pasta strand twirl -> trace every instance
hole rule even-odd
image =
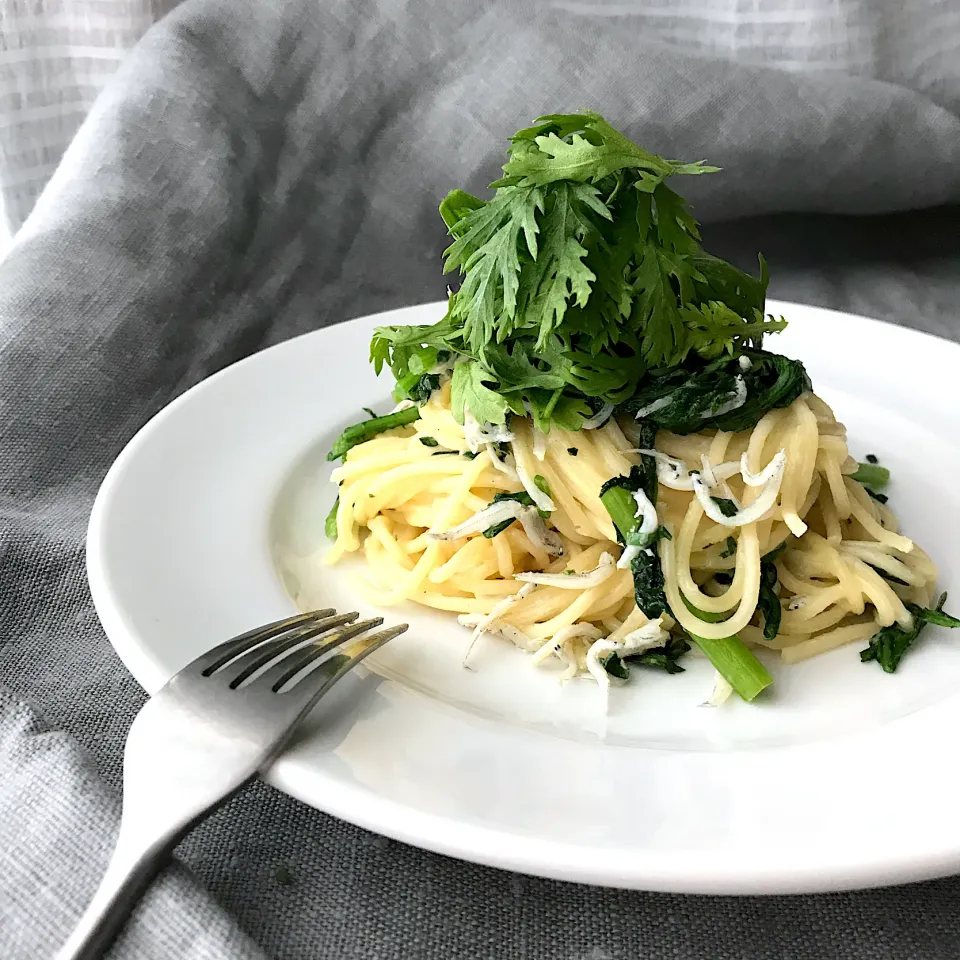
[[[622,643],[651,626],[634,600],[630,569],[614,569],[603,555],[621,556],[614,525],[599,497],[600,486],[612,476],[626,475],[642,456],[628,438],[632,423],[612,418],[597,429],[570,433],[557,429],[540,438],[532,421],[516,417],[508,445],[512,460],[501,463],[493,443],[472,456],[466,434],[451,412],[449,382],[422,407],[419,421],[355,446],[333,475],[340,494],[336,541],[326,560],[334,564],[346,553],[362,551],[377,587],[363,585],[380,606],[407,600],[463,615],[471,625],[499,608],[496,632],[565,665],[564,677],[586,669],[589,646],[600,641]],[[868,637],[883,626],[911,624],[905,598],[929,599],[938,573],[928,557],[899,532],[891,510],[874,502],[851,476],[845,432],[824,402],[808,393],[784,409],[770,410],[752,430],[734,434],[712,430],[681,436],[659,431],[657,450],[710,477],[710,468],[726,465],[716,493],[746,510],[760,495],[757,476],[781,450],[787,457],[774,504],[762,516],[732,528],[691,490],[658,487],[657,519],[673,536],[657,545],[672,617],[663,623],[709,639],[738,634],[748,644],[777,650],[789,663]],[[467,521],[503,493],[524,497],[523,477],[534,480],[555,508],[543,528],[560,537],[561,555],[530,525],[510,521],[503,531],[487,538],[482,528],[453,541],[436,536]],[[764,637],[757,607],[763,558],[784,544],[775,560],[782,619],[776,638]],[[517,574],[531,571],[570,575],[570,589],[540,584],[518,598]]]

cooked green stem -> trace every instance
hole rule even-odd
[[[737,635],[718,639],[708,639],[690,634],[691,639],[696,643],[721,675],[728,681],[736,692],[746,701],[751,701],[764,689],[773,683],[773,679],[764,666]],[[689,610],[705,622],[716,623],[725,619],[725,614],[700,610],[683,597],[685,603]]]
[[[408,425],[420,418],[420,411],[415,405],[402,410],[389,414],[360,422],[345,429],[335,442],[327,456],[328,462],[345,456],[352,447],[371,439],[384,431]]]
[[[650,533],[641,533],[642,518],[636,515],[636,502],[631,492],[625,488],[616,486],[608,488],[601,496],[601,500],[618,529],[626,545],[643,549],[652,547],[655,542],[663,537],[670,539],[670,533],[662,525]]]
[[[631,492],[623,486],[612,486],[601,495],[601,501],[626,543],[629,537],[637,533],[640,525],[640,519],[637,515],[637,505]]]
[[[738,695],[745,701],[752,701],[760,692],[773,683],[773,679],[767,670],[737,635],[718,639],[709,639],[690,634],[691,639],[697,644],[715,668],[730,684]]]
[[[890,476],[890,471],[886,468],[879,465],[866,462],[859,462],[858,469],[852,476],[852,478],[865,486],[876,488],[882,488],[889,482]]]

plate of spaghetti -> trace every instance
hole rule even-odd
[[[882,884],[954,872],[960,862],[960,834],[948,812],[954,777],[941,743],[960,716],[960,636],[946,596],[960,566],[959,451],[949,388],[960,347],[900,327],[767,298],[767,264],[750,274],[708,253],[677,184],[716,168],[658,157],[631,142],[596,113],[548,115],[512,137],[500,180],[487,200],[454,189],[439,206],[451,238],[443,266],[459,279],[444,301],[337,324],[264,351],[217,374],[172,403],[133,439],[105,479],[91,518],[87,560],[93,596],[106,631],[132,673],[151,691],[210,643],[295,608],[347,607],[412,624],[409,633],[371,657],[368,675],[352,679],[268,777],[279,787],[343,818],[420,846],[498,866],[584,882],[691,892],[789,892]],[[922,803],[925,817],[899,817]]]

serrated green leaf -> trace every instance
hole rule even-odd
[[[635,344],[630,344],[634,349],[632,356],[611,355],[605,351],[596,355],[575,350],[568,353],[571,364],[569,380],[572,386],[587,396],[600,399],[605,402],[620,403],[632,396],[638,382],[646,370],[646,366],[636,353]]]
[[[618,135],[609,142],[594,144],[580,134],[573,134],[569,141],[552,133],[535,138],[536,149],[527,149],[512,156],[503,169],[508,176],[521,176],[520,185],[525,186],[543,185],[564,180],[579,182],[595,182],[623,168],[637,168],[660,182],[672,172],[672,168],[655,156],[648,154]]]
[[[738,367],[711,373],[711,364],[749,350],[756,357],[764,335],[781,329],[784,322],[763,317],[767,277],[762,257],[759,280],[702,250],[697,222],[682,197],[665,184],[668,177],[712,172],[718,168],[659,157],[633,143],[593,111],[550,115],[514,135],[495,195],[486,201],[458,189],[449,193],[440,208],[453,241],[445,252],[446,270],[462,273],[461,289],[451,296],[446,318],[432,327],[380,329],[371,343],[371,359],[378,371],[389,363],[401,396],[428,396],[434,387],[421,381],[447,351],[460,359],[454,373],[455,410],[462,419],[468,409],[476,418],[502,423],[508,412],[531,416],[544,431],[553,423],[576,430],[600,401],[640,408],[647,393],[693,382],[698,388],[679,392],[668,416],[686,425],[686,410],[711,418],[711,410],[728,401],[741,373]],[[760,372],[749,373],[750,391],[747,404],[723,418],[723,429],[754,422],[771,404],[779,405],[809,382],[799,365],[767,355]]]
[[[766,273],[766,264],[763,258],[759,258],[761,275],[759,280],[730,264],[700,249],[690,257],[690,262],[702,279],[694,283],[697,301],[720,301],[743,318],[750,318],[757,312],[763,313],[767,286]]]
[[[442,218],[452,236],[457,237],[462,236],[466,226],[462,223],[469,214],[485,206],[486,202],[460,189],[455,189],[449,193],[441,203],[439,209]]]
[[[502,339],[506,330],[502,322],[515,316],[521,264],[521,236],[527,256],[537,258],[537,231],[536,211],[543,206],[543,192],[536,187],[504,189],[489,203],[468,213],[457,223],[458,239],[444,251],[446,273],[459,268],[464,275],[463,283],[451,306],[451,314],[462,322],[464,339],[475,351],[494,339]]]
[[[598,122],[603,120],[602,116],[594,111],[584,110],[578,113],[546,115],[539,117],[533,126],[517,132],[511,140],[515,142],[522,140],[534,140],[538,137],[553,133],[562,138],[569,136],[576,132],[586,130],[585,124]]]
[[[582,427],[583,423],[593,415],[593,410],[585,399],[565,396],[561,396],[553,408],[550,422],[562,430],[573,432],[579,431]]]
[[[664,184],[659,184],[652,194],[653,210],[655,215],[657,232],[661,243],[670,250],[679,254],[692,255],[698,252],[700,237],[697,222],[689,212],[685,200]]]
[[[595,276],[583,261],[588,251],[581,240],[596,229],[586,212],[596,198],[596,189],[584,184],[557,184],[551,192],[551,197],[541,219],[540,230],[540,250],[537,258],[524,265],[521,279],[520,308],[523,318],[523,328],[535,330],[537,337],[536,349],[542,349],[553,330],[560,325],[570,303],[584,305],[589,298]]]
[[[504,397],[484,384],[484,380],[488,375],[477,362],[469,360],[456,363],[453,373],[451,388],[451,408],[454,416],[458,423],[463,424],[468,410],[478,422],[501,424],[505,422],[508,405]]]
[[[501,391],[512,392],[535,388],[550,390],[562,389],[568,383],[560,371],[568,367],[570,363],[555,355],[548,359],[539,356],[536,363],[531,359],[528,349],[533,347],[532,341],[517,340],[509,350],[505,345],[488,344],[481,353],[481,358],[484,365],[501,385]]]
[[[375,329],[371,344],[371,359],[378,374],[385,362],[389,362],[395,377],[399,380],[412,374],[411,363],[417,366],[414,358],[425,358],[427,351],[443,349],[453,352],[462,353],[464,348],[460,345],[456,322],[449,313],[437,324],[396,327],[380,327]],[[456,299],[451,296],[451,303]]]
[[[670,365],[682,350],[684,328],[678,307],[677,296],[670,283],[670,274],[678,270],[678,264],[661,248],[647,242],[643,247],[635,274],[633,286],[635,298],[629,326],[641,337],[641,355],[648,367]]]
[[[685,338],[689,350],[693,350],[706,359],[714,359],[725,353],[732,355],[738,348],[743,349],[764,336],[782,331],[786,326],[786,321],[763,316],[757,313],[752,321],[748,321],[724,304],[716,301],[681,307],[681,317],[686,330]]]
[[[554,115],[542,118],[537,127],[517,134],[508,162],[502,167],[507,177],[523,186],[544,185],[560,181],[595,182],[619,170],[626,169],[636,171],[642,189],[654,190],[663,180],[675,173],[705,173],[714,171],[700,163],[689,164],[666,160],[639,147],[605,121],[599,114],[584,111],[577,124],[578,115]]]

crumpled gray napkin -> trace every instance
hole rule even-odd
[[[960,23],[942,4],[919,5],[912,19],[869,17],[881,70],[772,68],[687,48],[640,17],[585,15],[588,4],[374,0],[268,3],[257,0],[189,0],[144,39],[96,105],[0,270],[0,679],[80,740],[109,784],[117,786],[123,737],[142,696],[110,649],[90,605],[83,569],[83,532],[96,487],[113,458],[144,420],[198,379],[260,347],[350,316],[444,296],[439,256],[446,238],[435,208],[440,195],[457,184],[479,191],[496,175],[503,138],[543,111],[595,106],[652,150],[721,164],[725,172],[690,183],[709,247],[748,266],[761,248],[771,261],[772,294],[864,312],[956,337],[960,300],[957,208],[960,197],[960,125],[956,60],[924,54],[956,42]],[[413,850],[341,824],[256,784],[188,838],[180,855],[247,932],[280,958],[542,958],[552,960],[807,958],[953,958],[960,954],[959,881],[828,897],[708,899],[589,889],[505,874]],[[93,890],[109,841],[111,814],[89,815],[89,856],[53,821],[31,815],[41,798],[68,813],[93,774],[41,755],[27,766],[15,746],[0,755],[0,799],[9,846],[0,843],[0,957],[37,957],[74,910],[81,886]],[[132,938],[195,919],[213,956],[243,955],[217,908],[175,876],[138,915]],[[710,2],[703,15],[743,20],[738,38],[760,50],[779,13],[788,23],[829,11],[836,41],[852,37],[832,13],[864,10],[864,4],[769,1],[746,13]],[[157,931],[152,947],[126,947],[117,956],[160,958],[184,952]],[[45,878],[49,909],[18,893],[20,875]]]
[[[52,732],[28,705],[0,686],[0,843],[2,871],[2,956],[7,959],[52,957],[92,895],[97,877],[105,870],[119,823],[119,801],[99,779],[91,763],[68,734]],[[176,957],[185,960],[262,960],[265,956],[180,866],[171,866],[154,882],[116,946],[116,955],[146,959]],[[20,921],[15,929],[9,923],[16,916]]]

